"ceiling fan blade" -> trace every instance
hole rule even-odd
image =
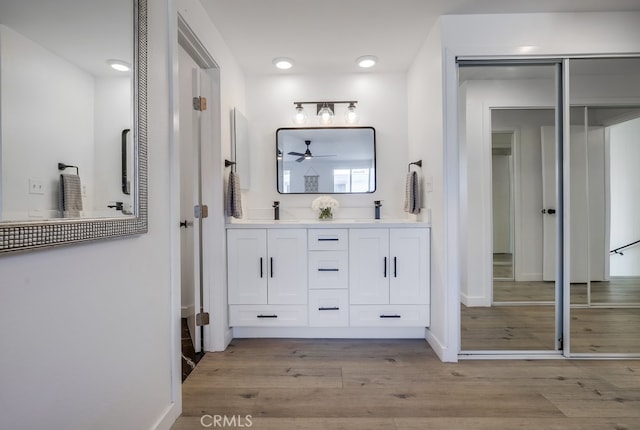
[[[306,158],[303,154],[302,156],[296,159],[295,161],[298,162],[304,161]]]
[[[312,159],[313,158],[320,157],[328,157],[337,156],[334,154],[328,154],[324,155],[313,155]]]
[[[288,152],[289,155],[303,156],[303,158],[305,154],[304,153],[294,152]]]

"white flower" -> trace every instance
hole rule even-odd
[[[338,201],[331,197],[327,196],[320,196],[313,200],[311,207],[315,210],[320,210],[328,208],[335,209],[339,207]]]

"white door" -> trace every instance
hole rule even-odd
[[[200,69],[194,61],[184,49],[179,47],[179,89],[180,109],[179,113],[180,125],[179,151],[180,163],[180,195],[181,265],[181,293],[183,317],[186,315],[189,330],[195,351],[200,352],[202,347],[200,330],[196,324],[196,315],[200,312],[202,299],[201,294],[201,226],[199,220],[194,219],[194,208],[200,201],[200,162],[201,116],[200,112],[193,109],[193,97],[199,93],[199,77]]]
[[[590,242],[604,243],[605,227],[604,215],[605,211],[603,194],[596,191],[604,191],[604,132],[601,126],[589,128],[588,137],[583,126],[572,126],[570,130],[570,202],[571,206],[570,219],[571,256],[570,263],[570,283],[585,283],[591,280],[604,280],[605,246],[595,247]],[[556,209],[555,132],[555,126],[542,127],[543,227],[543,280],[554,281],[556,268],[556,232],[557,214],[550,214],[549,209]]]
[[[557,206],[557,195],[556,186],[557,182],[556,159],[556,139],[554,126],[543,126],[541,130],[542,177],[543,178],[542,195],[542,206],[541,210],[543,218],[543,281],[554,281],[556,277],[556,256]]]
[[[268,262],[268,304],[307,304],[307,236],[306,229],[270,229],[267,236]]]
[[[390,304],[429,304],[429,266],[430,262],[429,229],[401,228],[389,230],[390,256],[390,273],[389,300]]]
[[[269,272],[267,266],[267,234],[265,229],[228,229],[227,234],[228,299],[230,304],[267,304],[267,281]]]
[[[390,274],[389,249],[389,229],[351,229],[349,237],[349,291],[351,304],[389,304],[389,278]]]

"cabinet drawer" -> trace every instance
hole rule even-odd
[[[430,322],[429,306],[416,305],[354,305],[350,307],[350,325],[356,327],[428,327]]]
[[[309,325],[316,327],[331,327],[340,326],[344,327],[348,326],[349,320],[348,294],[347,290],[314,290],[309,292]]]
[[[348,229],[308,229],[308,250],[348,250]]]
[[[231,305],[229,308],[229,316],[230,326],[235,327],[245,326],[250,327],[292,326],[296,327],[307,326],[307,306],[291,305]]]
[[[308,285],[310,289],[334,288],[345,289],[348,287],[348,255],[347,251],[309,251],[308,256]]]

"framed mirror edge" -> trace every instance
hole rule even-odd
[[[344,126],[334,125],[332,126],[317,126],[295,127],[281,127],[277,129],[275,135],[276,154],[278,151],[278,135],[280,131],[295,130],[317,130],[348,129],[370,129],[373,134],[373,164],[374,170],[377,169],[376,136],[376,130],[374,126],[351,125]],[[276,191],[281,195],[306,195],[325,195],[329,194],[344,195],[350,195],[354,194],[358,195],[373,194],[377,191],[377,177],[375,178],[372,191],[356,192],[285,192],[281,191],[280,176],[278,173],[278,159],[276,159]]]
[[[137,191],[134,195],[134,216],[129,217],[62,219],[32,221],[0,222],[0,255],[4,255],[71,244],[148,233],[147,182],[147,52],[148,48],[147,33],[147,0],[132,0],[134,32],[133,48],[133,94],[135,107],[133,115],[134,161],[134,175]]]

